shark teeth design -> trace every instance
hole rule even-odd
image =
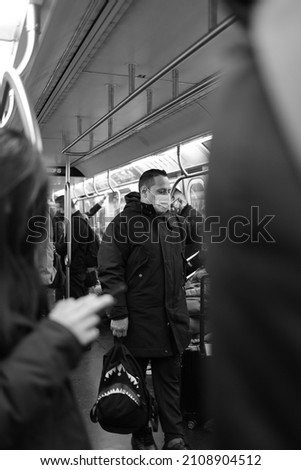
[[[105,379],[109,379],[113,374],[117,374],[119,377],[123,371],[127,376],[131,383],[137,387],[137,389],[139,384],[137,378],[132,375],[128,372],[126,370],[122,364],[120,363],[119,365],[109,370],[105,375]]]
[[[113,394],[121,394],[126,395],[139,406],[140,405],[140,401],[138,397],[133,396],[129,391],[121,386],[119,387],[111,388],[101,393],[98,397],[97,402],[98,402],[103,398],[109,396]]]

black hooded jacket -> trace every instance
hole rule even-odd
[[[141,203],[139,193],[133,192],[126,196],[126,205],[123,211],[115,217],[108,227],[104,235],[100,249],[99,276],[104,293],[111,292],[124,282],[127,287],[127,292],[118,296],[117,303],[111,312],[111,318],[117,319],[129,317],[129,330],[124,342],[134,355],[138,357],[160,357],[169,356],[183,351],[189,341],[189,319],[186,306],[184,286],[185,278],[185,260],[184,255],[185,241],[188,235],[186,223],[183,218],[169,213],[162,215],[157,215],[152,205]]]
[[[43,319],[39,323],[18,312],[9,312],[10,330],[10,335],[6,337],[3,333],[3,326],[1,322],[0,347],[0,449],[32,449],[62,450],[67,449],[91,449],[87,434],[70,385],[69,376],[71,371],[78,363],[81,357],[82,349],[78,341],[65,327],[51,320]]]

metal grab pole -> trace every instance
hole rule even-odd
[[[72,259],[71,250],[72,235],[71,226],[71,215],[72,217],[71,208],[71,199],[70,176],[70,157],[66,155],[66,175],[65,188],[64,209],[65,217],[64,219],[65,223],[66,233],[67,253],[65,257],[66,275],[66,298],[70,298],[70,267]]]

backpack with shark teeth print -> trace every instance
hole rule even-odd
[[[158,419],[157,408],[155,400],[151,395],[147,388],[146,383],[139,365],[127,348],[121,342],[117,342],[103,358],[103,368],[99,387],[97,400],[90,412],[90,418],[92,422],[98,422],[103,429],[111,433],[126,434],[132,433],[147,425],[149,421],[156,432],[158,425]]]

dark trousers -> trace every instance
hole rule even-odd
[[[152,377],[154,392],[158,405],[159,418],[165,437],[165,442],[176,437],[183,437],[183,430],[182,415],[180,409],[180,388],[181,370],[180,355],[163,358],[135,358],[139,364],[144,374],[145,374],[147,365],[150,359],[152,368]]]
[[[75,273],[71,273],[70,278],[70,297],[74,298],[76,299],[86,295],[89,293],[89,288],[85,286],[84,282],[85,278],[85,275]],[[65,287],[61,287],[63,288],[57,288],[55,291],[55,300],[57,301],[65,298]]]
[[[86,274],[72,273],[71,271],[70,280],[70,297],[72,297],[76,299],[86,295],[89,293],[89,288],[85,286],[85,280]]]

